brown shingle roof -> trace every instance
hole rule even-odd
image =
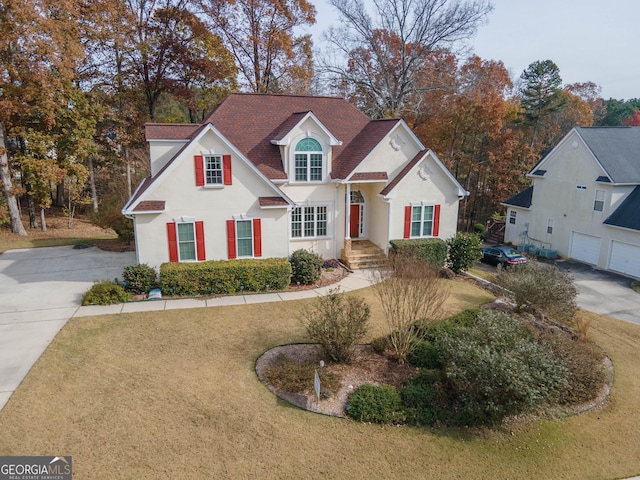
[[[343,145],[333,147],[334,162],[332,178],[344,178],[345,172],[349,173],[365,157],[361,154],[366,148],[361,147],[352,154],[341,158],[344,149],[371,123],[368,117],[342,98],[283,95],[232,94],[206,118],[204,122],[210,122],[253,163],[266,176],[271,179],[287,179],[282,165],[279,147],[270,143],[274,139],[282,138],[283,127],[295,125],[295,121],[302,118],[301,112],[312,112],[318,119]]]
[[[333,168],[331,175],[332,178],[341,179],[346,178],[360,163],[382,139],[400,120],[395,119],[393,120],[384,120],[370,121],[355,137],[351,138],[344,142],[345,147],[338,150],[334,149],[334,153],[338,153],[334,157]]]
[[[387,172],[362,172],[353,174],[350,178],[351,181],[386,181],[388,178]]]
[[[315,116],[342,145],[332,146],[333,160],[331,178],[344,179],[353,171],[399,120],[385,120],[371,121],[367,116],[345,100],[338,97],[318,97],[289,95],[231,94],[200,124],[146,124],[145,129],[146,139],[192,140],[210,123],[270,180],[282,180],[288,178],[283,168],[279,147],[270,141],[282,139],[308,112],[312,112]],[[169,166],[173,162],[172,158],[153,178],[147,177],[126,205],[132,205]],[[361,180],[387,180],[377,172],[372,172],[367,177],[359,176]],[[189,145],[185,144],[176,156]]]
[[[181,140],[187,140],[193,137],[193,134],[202,126],[197,124],[157,124],[151,123],[149,124],[145,124],[145,137],[147,140],[152,139]]]
[[[259,197],[259,205],[262,207],[284,207],[290,204],[283,198],[275,196],[271,196],[269,197]]]
[[[165,201],[150,200],[146,201],[142,201],[135,207],[134,212],[151,211],[163,211],[165,208]]]

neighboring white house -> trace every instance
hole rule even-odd
[[[560,256],[571,257],[598,267],[640,278],[640,127],[576,127],[545,157],[527,174],[532,180],[532,186],[502,204],[507,207],[505,241],[517,244],[528,243],[557,251]]]
[[[372,120],[342,98],[280,95],[232,94],[200,124],[147,124],[145,133],[150,149],[151,171],[122,210],[123,214],[134,219],[137,261],[157,268],[164,262],[266,257],[287,257],[300,247],[316,252],[327,260],[350,254],[353,239],[367,239],[386,252],[390,240],[399,238],[452,237],[456,232],[459,200],[467,194],[433,152],[425,148],[403,120]]]

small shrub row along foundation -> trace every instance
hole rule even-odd
[[[320,279],[324,262],[318,254],[299,249],[288,258],[246,259],[211,261],[192,263],[166,263],[161,265],[159,274],[151,267],[145,264],[130,265],[124,268],[122,283],[107,280],[95,282],[91,289],[83,295],[82,305],[105,305],[128,301],[135,295],[144,295],[154,288],[159,287],[163,294],[170,296],[189,296],[220,295],[284,290],[291,282],[306,285],[314,284]]]
[[[268,259],[246,259],[226,261],[210,261],[195,263],[164,263],[160,269],[160,287],[164,294],[172,296],[186,296],[235,294],[245,292],[263,292],[273,290],[281,290],[287,287],[291,280],[291,265],[287,258],[272,258]]]

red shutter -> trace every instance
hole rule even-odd
[[[223,173],[224,185],[232,185],[232,174],[231,155],[223,155]]]
[[[261,219],[256,217],[253,221],[253,239],[254,253],[254,257],[261,257],[262,255],[261,227]]]
[[[195,170],[196,182],[196,186],[204,186],[205,182],[204,175],[204,163],[202,155],[195,155],[194,158]]]
[[[235,220],[226,220],[227,230],[228,255],[228,259],[234,259],[237,257],[236,250]]]
[[[196,243],[197,259],[198,261],[202,261],[206,260],[205,246],[204,237],[204,228],[203,221],[196,221],[195,224]]]
[[[440,205],[436,205],[434,206],[433,219],[433,225],[432,236],[437,237],[439,234],[440,209]]]
[[[411,228],[411,221],[412,207],[410,206],[406,206],[405,208],[404,229],[404,237],[405,239],[410,238]]]
[[[176,226],[176,222],[168,222],[167,225],[168,242],[169,250],[169,262],[178,262],[178,248]]]

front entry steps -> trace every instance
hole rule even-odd
[[[387,258],[383,250],[368,240],[351,240],[351,249],[344,249],[342,253],[342,260],[348,268],[355,270],[359,269],[380,268],[385,265]]]

